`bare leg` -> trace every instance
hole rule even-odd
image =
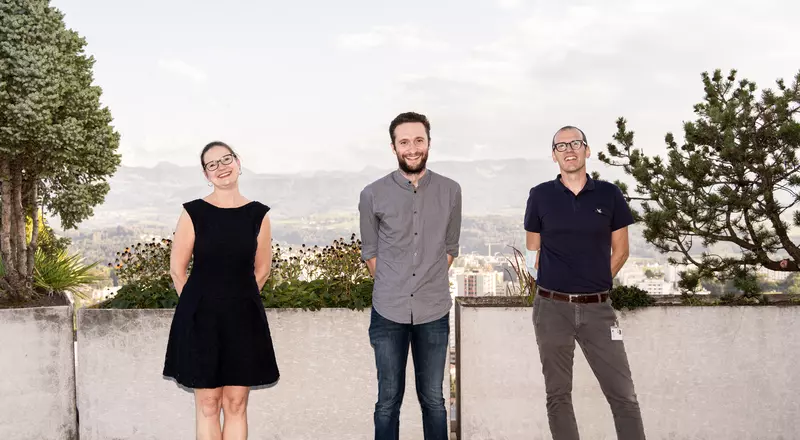
[[[222,432],[220,422],[220,412],[222,400],[222,388],[216,388],[212,389],[195,389],[196,413],[196,438],[199,440],[222,440]]]
[[[241,386],[224,386],[222,394],[222,406],[224,414],[224,419],[223,440],[246,440],[248,435],[247,422],[247,405],[250,388]]]

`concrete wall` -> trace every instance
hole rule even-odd
[[[373,410],[377,394],[377,384],[374,357],[368,338],[369,313],[335,309],[307,312],[292,310],[267,310],[282,378],[275,387],[251,391],[249,410],[250,439],[290,440],[333,439],[340,440],[373,439]],[[161,375],[172,310],[110,310],[80,309],[78,313],[78,360],[77,377],[81,440],[130,439],[194,439],[194,395]],[[421,415],[416,395],[410,354],[405,397],[401,413],[401,439],[422,440]],[[449,369],[443,383],[445,398],[449,400]]]
[[[0,439],[29,440],[49,439],[58,440],[77,440],[73,338],[73,318],[71,306],[59,306],[0,310]]]
[[[800,438],[800,338],[796,335],[800,324],[800,307],[757,306],[737,307],[682,307],[658,306],[624,313],[618,313],[641,407],[648,440],[735,440],[740,439],[787,440]],[[546,414],[543,378],[532,322],[532,307],[493,306],[460,300],[457,310],[459,363],[458,378],[460,440],[515,439],[551,439]],[[608,405],[580,349],[576,347],[574,373],[573,402],[582,440],[616,439],[612,416]]]

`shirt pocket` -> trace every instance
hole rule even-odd
[[[590,214],[589,212],[592,226],[598,229],[610,230],[611,226],[613,212],[610,206],[602,204],[597,204],[592,207]]]

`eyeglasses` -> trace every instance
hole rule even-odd
[[[586,143],[582,140],[574,140],[570,142],[563,142],[557,143],[553,145],[553,149],[562,152],[566,151],[568,147],[573,150],[577,150],[586,145]]]
[[[217,169],[220,164],[224,165],[228,165],[232,163],[235,156],[234,154],[227,154],[223,156],[218,160],[210,161],[205,164],[204,167],[206,171],[213,171]]]

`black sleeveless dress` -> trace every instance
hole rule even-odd
[[[167,345],[163,374],[190,388],[215,388],[223,386],[255,386],[275,383],[279,377],[270,331],[254,272],[257,237],[264,217],[270,208],[258,202],[251,202],[238,208],[220,208],[200,199],[183,204],[193,223],[195,234],[193,266],[174,313]]]

